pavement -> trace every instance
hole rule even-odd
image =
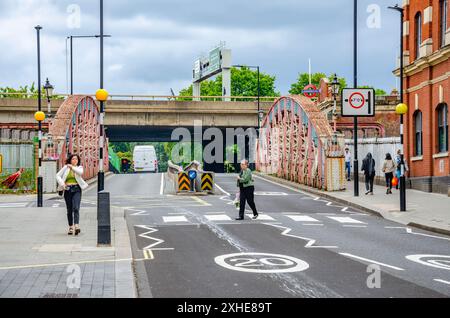
[[[374,185],[374,195],[365,195],[365,187],[364,182],[359,182],[359,196],[355,198],[353,180],[348,182],[346,191],[337,191],[333,192],[321,191],[317,189],[285,180],[271,175],[257,173],[257,175],[271,181],[290,186],[343,204],[357,208],[365,212],[371,213],[392,221],[409,226],[427,230],[441,234],[450,235],[450,198],[446,195],[426,192],[410,189],[406,189],[406,211],[400,211],[400,207],[399,190],[392,189],[393,194],[387,195],[385,186]]]
[[[97,247],[97,209],[92,205],[83,204],[80,213],[80,223],[81,233],[77,236],[68,236],[66,212],[63,199],[51,194],[44,196],[44,207],[40,208],[34,207],[35,195],[30,198],[26,196],[1,196],[0,213],[0,297],[29,298],[121,298],[136,297],[130,241],[128,231],[124,217],[124,210],[116,207],[111,209],[111,246]],[[90,189],[96,188],[96,183],[91,181]]]

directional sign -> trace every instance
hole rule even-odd
[[[197,172],[194,170],[190,170],[188,173],[189,179],[192,180],[196,178],[197,176]]]
[[[350,117],[354,116],[361,117],[373,117],[375,114],[375,89],[359,89],[349,88],[347,89],[343,89],[342,94],[342,117]]]

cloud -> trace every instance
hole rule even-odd
[[[320,1],[292,0],[221,0],[155,0],[151,1],[137,0],[127,2],[116,0],[105,1],[105,33],[113,36],[105,39],[105,87],[113,94],[168,94],[172,87],[176,93],[191,82],[193,61],[220,41],[226,41],[228,47],[233,50],[233,63],[260,65],[262,71],[276,76],[277,89],[286,95],[292,82],[296,80],[298,73],[307,71],[308,58],[312,58],[313,72],[337,73],[351,83],[352,75],[352,2],[347,0]],[[14,86],[25,85],[36,81],[36,32],[33,27],[40,23],[43,27],[41,34],[42,78],[48,77],[58,92],[66,92],[68,85],[67,81],[66,40],[67,35],[94,35],[99,33],[98,1],[40,0],[2,0],[0,6],[0,86]],[[392,74],[398,49],[398,16],[385,8],[392,2],[383,0],[377,1],[381,11],[381,29],[369,29],[366,24],[367,15],[366,9],[373,1],[361,0],[359,15],[359,83],[377,86],[390,92],[396,82]],[[74,39],[74,86],[77,93],[95,92],[99,84],[99,39]],[[73,28],[74,12],[67,12],[70,5],[76,5],[80,10],[79,28]]]

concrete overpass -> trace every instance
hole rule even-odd
[[[257,127],[257,102],[239,101],[235,102],[215,101],[185,101],[113,100],[109,100],[106,105],[105,125],[111,128],[118,126],[133,126],[137,128],[150,127],[190,127],[194,125],[194,120],[201,121],[204,127]],[[33,113],[37,110],[37,99],[24,99],[2,98],[0,102],[0,124],[35,124]],[[52,100],[52,113],[55,114],[64,99]],[[273,102],[261,102],[260,105],[265,115]],[[42,105],[45,112],[47,103],[43,100]]]

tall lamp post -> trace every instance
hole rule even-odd
[[[39,24],[35,27],[37,34],[37,58],[38,80],[38,110],[34,116],[36,121],[38,121],[38,166],[37,189],[37,207],[43,207],[43,188],[42,171],[41,167],[42,163],[42,122],[45,118],[45,114],[41,110],[41,80],[40,57],[40,31],[42,28]]]
[[[257,115],[258,125],[258,131],[257,129],[258,137],[259,137],[261,122],[263,112],[261,111],[260,106],[260,67],[258,66],[237,65],[236,65],[233,65],[233,67],[239,68],[243,68],[245,67],[251,69],[256,69],[257,71],[257,105],[258,111]]]
[[[52,116],[51,111],[51,98],[53,95],[54,87],[52,86],[47,77],[44,87],[45,92],[47,99],[47,109],[48,127],[47,142],[46,146],[48,150],[49,149],[53,148],[53,143],[52,136],[50,132],[51,120]]]
[[[403,103],[403,78],[404,70],[403,63],[404,65],[403,56],[403,27],[404,13],[404,9],[400,7],[397,4],[394,6],[387,7],[400,13],[400,103],[396,107],[396,112],[400,117],[400,140],[401,144],[400,167],[400,211],[406,211],[406,191],[405,172],[404,157],[403,146],[404,142],[403,131],[403,115],[407,113],[408,109],[407,105]]]
[[[336,118],[337,114],[336,109],[337,105],[337,97],[339,93],[340,85],[336,74],[334,74],[334,77],[332,82],[331,85],[332,94],[334,103],[333,106],[333,110],[332,114],[333,118],[333,129],[336,134]]]

